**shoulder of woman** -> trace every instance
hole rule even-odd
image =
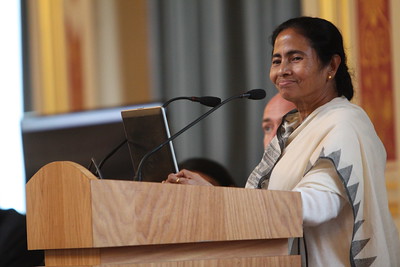
[[[336,123],[342,123],[340,122],[347,123],[345,122],[354,123],[362,122],[365,123],[370,123],[370,120],[366,112],[359,106],[355,104],[350,102],[344,98],[336,98],[326,105],[326,107],[322,113]]]

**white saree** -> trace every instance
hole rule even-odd
[[[310,244],[307,254],[311,261],[311,266],[317,262],[329,261],[335,263],[339,256],[333,246],[340,246],[349,250],[347,254],[349,258],[345,266],[400,266],[400,252],[399,235],[391,217],[388,207],[384,173],[386,164],[386,152],[367,115],[361,108],[351,103],[344,97],[338,97],[313,111],[300,125],[297,112],[291,112],[285,116],[284,120],[275,137],[265,151],[262,160],[249,176],[246,188],[267,188],[271,190],[295,190],[301,188],[310,188],[339,195],[347,202],[348,209],[340,213],[336,219],[322,224],[319,231],[304,231],[306,243],[315,240],[319,241],[318,246]],[[329,160],[339,181],[315,173],[321,161]],[[350,234],[349,238],[339,239],[336,243],[338,228],[345,224],[346,219],[340,216],[347,216]],[[323,236],[316,237],[307,235],[321,235],[323,232]]]

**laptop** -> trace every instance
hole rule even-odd
[[[121,114],[132,162],[134,167],[134,172],[136,173],[140,162],[145,155],[166,141],[170,137],[170,133],[166,115],[165,108],[159,106],[154,107],[142,108],[121,111]],[[168,174],[178,172],[178,166],[172,142],[171,142],[150,156],[143,164],[141,175],[142,181],[151,182],[160,182],[166,179]]]

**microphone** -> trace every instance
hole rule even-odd
[[[164,108],[170,103],[174,101],[184,99],[189,100],[193,102],[198,102],[206,106],[213,107],[217,106],[221,103],[221,99],[219,97],[209,96],[197,97],[193,96],[191,97],[176,97],[169,100],[162,105]],[[101,169],[102,167],[108,159],[112,156],[126,143],[127,143],[127,139],[126,139],[116,147],[103,158],[98,165],[95,162],[94,158],[91,159],[91,162],[88,168],[90,170],[91,166],[94,165],[96,169],[94,173],[97,177],[97,175],[101,178],[102,178]]]
[[[165,108],[166,107],[172,102],[176,101],[177,100],[183,100],[181,99],[189,100],[193,102],[198,102],[201,104],[206,105],[204,106],[214,107],[221,103],[221,99],[219,97],[209,96],[197,97],[193,96],[191,97],[176,97],[169,100],[165,102],[165,103],[161,106]]]
[[[243,97],[247,97],[249,99],[255,100],[259,100],[265,98],[266,94],[265,90],[261,89],[253,89],[243,94]]]
[[[176,133],[168,138],[167,140],[155,148],[144,155],[139,164],[135,175],[134,180],[138,181],[142,181],[142,176],[141,174],[143,166],[147,159],[162,148],[167,144],[172,141],[184,132],[186,131],[215,111],[223,105],[235,99],[247,98],[254,100],[259,100],[265,98],[266,94],[265,90],[261,89],[254,89],[242,94],[230,97],[206,112]]]

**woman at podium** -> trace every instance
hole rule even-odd
[[[270,78],[283,98],[294,103],[297,109],[285,115],[275,137],[266,148],[261,161],[248,178],[246,188],[299,191],[302,197],[304,237],[298,248],[308,266],[400,266],[400,248],[399,235],[389,212],[385,182],[386,151],[366,113],[358,106],[350,102],[354,92],[351,78],[348,71],[341,33],[331,22],[319,18],[299,17],[284,22],[275,29],[272,35],[272,62],[270,70]],[[198,174],[183,169],[176,174],[170,174],[165,182],[174,183],[211,185]]]

